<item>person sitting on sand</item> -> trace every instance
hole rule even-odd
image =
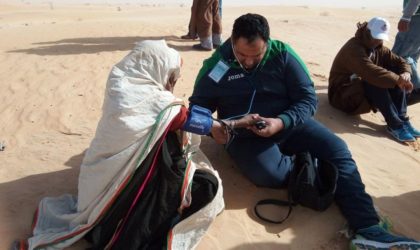
[[[334,60],[330,71],[328,91],[328,95],[329,103],[334,107],[348,114],[361,114],[370,112],[372,110],[379,110],[385,119],[387,126],[387,130],[398,142],[414,142],[420,135],[420,131],[414,128],[407,115],[407,95],[412,91],[413,87],[411,80],[411,72],[410,65],[402,58],[392,52],[383,45],[383,40],[388,40],[388,35],[390,28],[390,24],[386,19],[379,17],[374,17],[368,22],[358,23],[355,36],[348,41],[339,51]]]
[[[192,95],[189,99],[191,108],[196,105],[207,108],[212,112],[217,111],[219,118],[236,128],[236,121],[231,121],[249,114],[254,121],[263,122],[262,126],[251,126],[246,129],[238,129],[234,138],[228,138],[223,128],[214,127],[211,133],[216,143],[225,145],[226,150],[238,167],[250,181],[259,186],[277,188],[286,186],[291,171],[294,166],[293,155],[306,152],[320,160],[335,165],[338,170],[338,177],[335,201],[348,222],[349,226],[357,235],[351,242],[356,247],[362,246],[369,250],[373,246],[381,246],[389,248],[408,245],[419,248],[420,243],[410,239],[394,235],[382,227],[371,197],[366,191],[355,162],[345,142],[313,118],[317,105],[317,99],[313,83],[306,67],[294,50],[287,43],[270,39],[270,30],[266,18],[257,14],[245,14],[235,20],[231,36],[211,57],[205,60],[198,74]]]
[[[28,239],[15,242],[12,249],[35,249],[46,248],[62,249],[67,247],[88,234],[88,238],[93,244],[94,249],[161,249],[165,247],[173,249],[190,249],[196,246],[217,214],[223,210],[224,206],[222,194],[221,180],[198,148],[197,137],[180,131],[187,119],[187,110],[182,101],[176,98],[172,92],[179,75],[182,60],[178,52],[168,46],[164,40],[158,41],[142,41],[120,62],[113,67],[107,82],[103,107],[103,113],[98,125],[95,136],[83,159],[80,169],[77,197],[69,194],[58,197],[42,199],[37,209],[33,226],[33,235]],[[199,186],[201,180],[210,184]],[[195,157],[201,157],[198,165]]]

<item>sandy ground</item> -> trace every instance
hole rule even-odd
[[[30,237],[32,216],[40,199],[45,196],[54,196],[66,193],[77,193],[77,176],[83,155],[93,136],[100,116],[105,84],[110,68],[128,52],[136,41],[147,39],[166,39],[169,45],[179,51],[185,60],[181,78],[174,93],[186,101],[191,93],[195,77],[205,58],[211,53],[191,51],[192,42],[179,40],[179,36],[185,34],[189,16],[189,6],[183,5],[170,7],[126,4],[116,6],[87,4],[69,7],[49,4],[32,4],[23,1],[15,5],[0,3],[0,140],[5,142],[6,148],[0,154],[0,249],[7,249],[13,239]],[[378,210],[393,222],[394,231],[420,240],[420,153],[413,148],[396,142],[385,132],[384,121],[380,114],[371,113],[358,117],[350,117],[330,107],[327,101],[327,77],[334,56],[340,47],[354,34],[356,22],[367,20],[376,15],[385,16],[396,27],[401,10],[335,9],[301,6],[297,7],[267,6],[253,7],[224,7],[223,24],[224,36],[228,37],[234,19],[243,13],[252,12],[263,14],[268,18],[272,31],[272,37],[290,43],[310,69],[319,98],[318,118],[347,142],[358,165],[367,190],[373,197]],[[257,188],[243,177],[220,146],[205,137],[202,148],[224,180],[226,210],[219,216],[197,249],[347,249],[348,241],[338,232],[344,228],[345,221],[335,205],[322,214],[300,206],[295,209],[288,221],[281,225],[270,225],[257,220],[252,211],[254,204],[261,198],[285,198],[285,191]],[[420,104],[408,107],[413,124],[420,128]],[[87,244],[83,240],[70,248],[81,249]],[[393,38],[387,45],[393,45]],[[394,27],[391,37],[395,35]]]

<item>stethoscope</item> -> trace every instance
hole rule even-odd
[[[246,75],[245,73],[245,79],[250,83],[253,88],[253,92],[250,100],[248,110],[243,114],[237,115],[230,117],[229,117],[224,120],[229,120],[233,119],[240,118],[250,113],[254,102],[254,100],[256,93],[256,86],[252,79],[253,79],[258,70],[260,64],[262,60],[258,63],[256,67],[251,72],[246,69],[238,59],[235,50],[232,39],[231,41],[231,47],[235,58],[238,63],[243,71],[247,73]]]
[[[248,115],[251,111],[254,101],[256,93],[256,85],[253,81],[253,79],[259,68],[260,64],[262,60],[261,60],[251,72],[246,69],[238,59],[235,50],[232,39],[231,42],[231,47],[235,58],[241,68],[246,74],[245,73],[245,78],[250,84],[253,88],[253,92],[250,100],[248,109],[245,113],[226,118],[223,120],[230,120],[243,117],[243,116]],[[235,138],[236,137],[236,133],[231,133],[230,137],[224,147],[226,149],[229,147]]]

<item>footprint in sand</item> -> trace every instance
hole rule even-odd
[[[330,16],[330,13],[326,11],[322,12],[321,11],[320,16]]]
[[[307,62],[308,65],[319,66],[321,65],[319,64],[318,63],[309,61],[310,62]]]
[[[316,73],[312,73],[311,75],[315,78],[316,78],[323,81],[327,81],[328,79],[325,75]]]

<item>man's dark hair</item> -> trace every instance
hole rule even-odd
[[[244,15],[243,15],[236,19],[234,23],[231,38],[235,41],[242,37],[243,38],[247,39],[249,43],[253,43],[256,39],[260,38],[267,42],[270,36],[270,31],[268,23],[266,18],[258,14],[249,13]]]

